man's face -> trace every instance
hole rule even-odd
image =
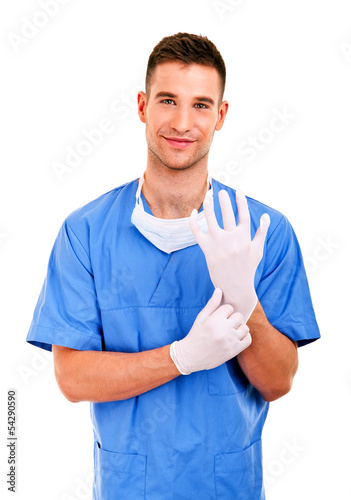
[[[140,119],[146,124],[146,137],[151,161],[162,164],[171,169],[181,170],[186,169],[202,161],[207,162],[208,154],[213,138],[214,132],[222,127],[228,108],[228,102],[219,102],[221,91],[221,84],[219,74],[215,68],[195,64],[187,65],[177,62],[168,62],[157,65],[153,74],[148,95],[140,92],[138,96],[138,106]]]

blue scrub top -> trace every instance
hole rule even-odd
[[[81,350],[101,350],[133,353],[157,348],[181,339],[188,333],[197,315],[211,297],[213,290],[203,253],[197,244],[167,255],[155,247],[130,223],[138,184],[137,179],[109,192],[71,214],[61,228],[50,257],[47,274],[26,341],[50,351],[54,344]],[[269,405],[247,380],[235,358],[214,369],[180,377],[146,393],[126,400],[91,404],[91,415],[94,432],[94,500],[113,500],[120,498],[160,500],[221,499],[264,500],[261,436]],[[300,249],[291,225],[282,214],[248,197],[253,238],[262,214],[267,212],[271,219],[263,256],[255,276],[256,293],[272,326],[301,346],[320,337],[314,313]],[[213,179],[212,183],[216,216],[222,226],[222,220],[217,191],[228,190],[237,217],[234,190]]]

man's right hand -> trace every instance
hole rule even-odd
[[[222,295],[222,289],[216,288],[211,298],[203,309],[198,315],[188,335],[180,341],[176,341],[171,344],[170,353],[172,359],[181,374],[186,375],[196,371],[213,369],[239,354],[251,344],[251,337],[247,325],[243,324],[244,319],[241,313],[235,313],[233,307],[227,304],[221,305]]]

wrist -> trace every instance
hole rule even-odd
[[[258,300],[255,290],[254,289],[250,291],[246,292],[241,290],[234,293],[223,293],[222,304],[229,304],[234,308],[234,312],[243,314],[244,319],[243,323],[246,323],[255,309],[257,304]]]

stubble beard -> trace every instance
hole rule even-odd
[[[146,133],[146,137],[149,151],[152,157],[155,164],[161,165],[171,170],[178,171],[182,170],[183,171],[193,167],[195,165],[205,159],[209,154],[210,148],[212,141],[201,150],[197,152],[194,156],[182,161],[171,161],[167,160],[166,155],[164,155],[153,146],[152,141],[149,141]]]
[[[209,148],[204,152],[195,158],[189,160],[184,162],[179,162],[177,165],[177,162],[172,163],[161,157],[149,144],[148,148],[156,163],[161,164],[167,168],[171,170],[179,171],[180,170],[186,170],[192,167],[203,160],[209,153]]]

